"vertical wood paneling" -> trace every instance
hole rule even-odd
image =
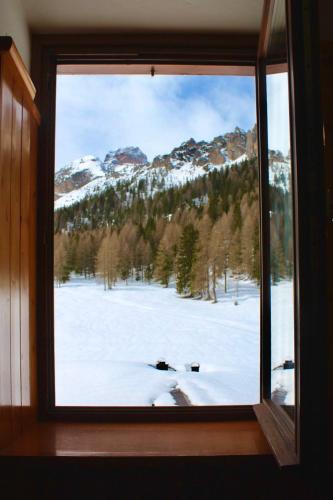
[[[37,409],[37,384],[35,310],[36,276],[35,249],[36,229],[36,158],[38,113],[32,100],[30,89],[26,89],[26,81],[22,77],[22,69],[17,69],[17,59],[11,57],[10,52],[0,51],[0,223],[0,413],[0,448],[4,447],[12,441],[19,433],[36,419]]]
[[[11,373],[10,336],[11,332],[10,323],[10,304],[11,300],[10,293],[10,217],[11,171],[10,167],[11,163],[12,123],[12,99],[11,84],[9,75],[3,59],[1,60],[0,115],[0,196],[1,201],[0,220],[1,235],[0,240],[0,446],[6,443],[11,437],[12,432],[11,409]]]
[[[16,434],[20,431],[21,387],[21,289],[21,276],[20,253],[21,242],[20,231],[21,207],[21,162],[22,140],[22,92],[16,82],[14,82],[12,93],[12,143],[11,166],[11,210],[10,250],[11,258],[10,264],[11,274],[11,375],[12,397],[12,411],[13,433]]]
[[[27,229],[29,236],[29,267],[28,269],[29,277],[29,349],[25,354],[27,360],[29,355],[29,367],[30,371],[29,384],[29,391],[25,391],[29,394],[29,412],[30,420],[35,420],[37,417],[38,395],[37,386],[37,323],[36,316],[37,304],[36,300],[37,292],[36,278],[37,272],[37,235],[37,161],[38,129],[39,123],[36,118],[29,114],[30,128],[30,145],[29,149],[30,157],[29,168],[30,188],[27,194],[29,197],[29,217]]]
[[[24,99],[23,103],[22,126],[22,153],[21,186],[25,186],[21,190],[21,381],[22,403],[22,418],[24,422],[33,421],[36,415],[37,400],[36,363],[36,343],[35,310],[36,306],[35,293],[35,279],[36,265],[35,261],[36,249],[35,237],[36,231],[36,172],[35,168],[36,160],[37,129],[35,120],[31,118]]]

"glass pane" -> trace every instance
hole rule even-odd
[[[168,406],[253,404],[259,401],[259,237],[257,152],[254,77],[228,76],[58,75],[57,84],[54,265],[55,289],[55,376],[57,405],[107,406]]]
[[[273,23],[273,30],[268,59],[273,62],[267,66],[267,105],[268,127],[269,187],[270,221],[270,251],[271,315],[271,397],[274,402],[282,407],[293,419],[295,400],[295,376],[294,331],[293,230],[293,199],[291,171],[290,144],[288,70],[286,58],[286,42],[284,2],[277,2]]]

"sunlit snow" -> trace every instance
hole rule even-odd
[[[157,284],[119,283],[113,290],[104,291],[103,286],[94,280],[76,278],[59,288],[55,288],[55,348],[56,370],[56,404],[61,405],[109,405],[113,406],[148,405],[171,405],[176,404],[170,393],[175,387],[185,393],[193,405],[242,404],[252,404],[259,401],[259,288],[247,281],[241,281],[237,307],[234,303],[235,286],[232,282],[227,294],[219,292],[219,301],[216,305],[206,301],[180,298],[173,287],[166,289]],[[160,371],[153,367],[161,356],[175,369],[171,371]],[[272,290],[288,300],[290,284],[285,284]],[[189,371],[191,362],[200,362],[200,373]],[[283,362],[287,353],[280,350],[278,363]],[[290,378],[293,369],[279,373]]]

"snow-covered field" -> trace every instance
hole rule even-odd
[[[259,401],[259,289],[250,282],[242,281],[239,288],[238,307],[234,305],[234,286],[232,282],[228,294],[220,293],[218,304],[213,304],[206,301],[180,298],[173,287],[166,289],[157,284],[119,283],[113,290],[105,292],[102,285],[94,280],[76,278],[59,288],[55,288],[55,350],[56,372],[56,405],[116,406],[147,405],[175,405],[176,401],[171,393],[175,389],[180,389],[194,405],[209,405],[252,404]],[[164,358],[175,370],[159,371],[153,367],[159,358]],[[273,287],[281,293],[289,301],[290,284]],[[189,365],[193,362],[200,362],[200,373],[189,371]]]
[[[288,282],[282,282],[277,286],[271,288],[272,299],[271,297],[271,337],[272,341],[271,348],[271,363],[272,371],[271,388],[272,392],[277,391],[278,400],[284,398],[283,404],[294,405],[294,374],[294,369],[283,370],[281,366],[285,360],[295,360],[294,351],[294,337],[293,288],[291,281]]]

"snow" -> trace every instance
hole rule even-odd
[[[81,172],[88,169],[93,177],[100,177],[105,175],[102,169],[102,162],[98,158],[91,155],[87,155],[73,161],[66,165],[60,170],[57,172],[56,176],[64,178],[67,177],[71,177],[73,174]],[[65,172],[65,175],[62,173]]]
[[[114,151],[109,151],[106,156],[104,162],[105,166],[110,165],[117,165],[119,162],[119,157],[122,155],[126,155],[134,159],[133,163],[140,164],[144,164],[148,161],[146,156],[139,147],[127,146],[129,147],[119,148]]]
[[[285,360],[295,360],[294,349],[294,310],[293,305],[294,301],[292,281],[285,281],[271,287],[271,361],[272,375],[271,388],[272,392],[277,391],[285,392],[284,404],[294,405],[294,369],[283,370],[282,366]]]
[[[241,155],[236,159],[231,161],[231,160],[226,163],[229,165],[236,165],[240,164],[245,161],[248,160],[248,157],[245,153]]]
[[[208,301],[179,298],[173,286],[166,289],[157,284],[119,283],[111,291],[104,291],[103,286],[94,280],[75,278],[68,283],[55,290],[55,351],[56,373],[56,405],[116,406],[171,406],[177,404],[171,393],[175,388],[181,390],[193,405],[216,405],[253,404],[259,402],[259,354],[260,350],[259,317],[259,288],[247,281],[241,281],[237,298],[239,305],[235,307],[235,284],[230,280],[230,289],[226,295],[219,290],[217,305]],[[273,308],[273,322],[277,326],[273,332],[272,369],[282,364],[286,359],[293,359],[293,352],[290,348],[290,328],[293,322],[292,316],[291,283],[283,282],[272,288],[272,298],[278,306]],[[272,389],[280,389],[285,395],[284,404],[293,404],[294,394],[293,378],[294,370],[279,369],[272,370]],[[167,372],[155,369],[156,360],[165,358],[172,369]],[[194,362],[200,363],[200,372],[191,372],[190,365]]]
[[[57,173],[57,178],[62,179],[80,171],[89,168],[92,174],[92,180],[77,190],[73,190],[65,194],[57,193],[59,197],[55,202],[54,206],[56,210],[73,204],[97,193],[102,191],[111,186],[116,187],[118,182],[126,183],[130,182],[134,187],[143,179],[147,182],[148,190],[152,196],[157,191],[165,190],[171,187],[181,186],[187,182],[205,175],[211,171],[224,169],[228,166],[239,164],[249,158],[244,154],[233,161],[228,161],[223,164],[219,165],[208,163],[204,167],[193,164],[192,161],[187,162],[176,160],[172,160],[172,168],[168,169],[164,167],[152,167],[148,165],[140,165],[133,163],[125,163],[112,166],[112,171],[107,174],[107,165],[112,162],[112,158],[103,164],[98,160],[94,160],[82,162],[83,159],[76,160]],[[150,188],[155,180],[155,189]],[[93,159],[95,157],[84,157]]]
[[[275,161],[270,164],[269,169],[269,184],[279,188],[286,192],[289,190],[289,180],[291,173],[291,167],[290,162],[286,161]]]
[[[59,288],[55,288],[55,349],[56,371],[56,404],[61,405],[165,405],[176,404],[169,391],[176,388],[184,392],[194,405],[240,404],[252,404],[259,401],[259,289],[249,282],[242,282],[238,299],[239,305],[234,305],[234,284],[227,295],[220,294],[219,303],[180,298],[173,287],[166,289],[157,284],[148,285],[139,283],[119,284],[112,290],[105,292],[102,285],[94,281],[77,278]],[[157,360],[164,357],[174,370],[170,371],[158,371],[154,366]],[[200,362],[200,373],[190,372],[191,362]]]
[[[103,188],[105,184],[105,178],[101,176],[84,185],[83,187],[69,192],[61,196],[61,193],[58,193],[61,197],[54,202],[54,206],[55,210],[63,207],[70,206],[73,204],[82,200],[86,197],[95,194]]]

